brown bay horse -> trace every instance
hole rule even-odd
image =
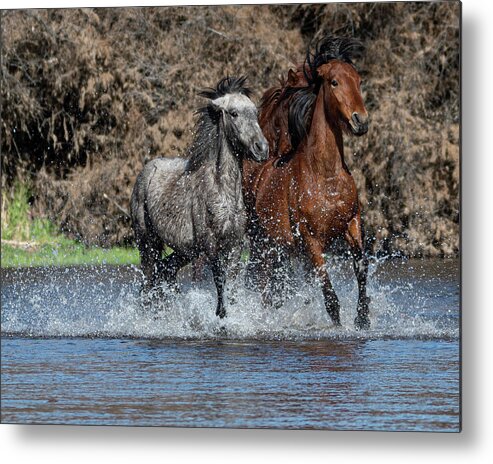
[[[352,39],[328,37],[318,43],[313,53],[308,52],[305,63],[294,71],[290,70],[287,79],[265,93],[261,104],[260,125],[269,143],[270,153],[269,161],[261,165],[245,161],[243,167],[243,184],[246,208],[249,215],[250,262],[248,275],[257,277],[257,285],[267,296],[276,271],[291,254],[304,258],[322,286],[326,309],[335,325],[340,325],[340,305],[326,269],[324,255],[335,238],[344,237],[351,250],[359,293],[355,324],[358,329],[367,329],[370,325],[368,299],[366,292],[368,262],[364,248],[364,237],[360,206],[356,185],[344,161],[343,132],[361,136],[368,131],[368,116],[361,93],[361,79],[351,60],[361,49],[360,43]]]

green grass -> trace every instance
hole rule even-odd
[[[4,193],[2,197],[1,226],[1,236],[2,240],[0,258],[2,268],[17,267],[60,266],[93,265],[107,265],[139,264],[140,260],[137,248],[114,247],[107,249],[96,247],[88,247],[77,241],[69,239],[58,231],[55,225],[46,219],[31,218],[29,201],[30,191],[27,185],[19,183],[15,185],[11,195]],[[4,240],[31,243],[30,247],[13,246],[2,241]],[[245,263],[248,259],[248,252],[244,251],[241,258]],[[170,255],[174,251],[167,247],[163,256]]]
[[[116,247],[110,249],[96,248],[88,248],[81,244],[72,241],[70,244],[44,244],[34,251],[25,250],[2,244],[1,257],[1,267],[20,267],[53,266],[91,265],[112,264],[110,265],[131,264],[139,264],[139,258],[138,251],[135,249]]]
[[[3,240],[22,242],[30,242],[34,245],[28,248],[10,245],[2,242],[1,251],[1,267],[52,266],[116,264],[139,264],[138,250],[131,248],[114,247],[109,249],[94,247],[88,248],[81,243],[70,239],[59,233],[55,225],[46,219],[31,218],[28,201],[30,194],[29,188],[26,184],[17,183],[9,197],[5,192],[2,196],[1,232]]]

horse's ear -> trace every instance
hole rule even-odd
[[[296,82],[296,74],[294,70],[293,69],[289,69],[288,73],[287,84],[290,85],[294,85]]]
[[[321,65],[317,70],[318,75],[324,79],[327,79],[329,75],[330,68],[330,64],[328,63]]]

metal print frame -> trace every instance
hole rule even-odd
[[[461,429],[460,390],[460,2],[426,2],[12,10],[1,10],[1,169],[2,209],[1,278],[1,423],[457,432]]]

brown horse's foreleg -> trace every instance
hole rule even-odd
[[[310,235],[306,234],[303,238],[310,261],[316,276],[321,283],[325,302],[326,309],[335,326],[340,326],[340,306],[338,298],[333,288],[326,268],[326,264],[323,254],[323,248],[321,243]]]
[[[346,239],[349,244],[353,258],[353,265],[355,274],[357,278],[359,294],[358,300],[357,315],[355,319],[355,326],[359,329],[370,329],[369,308],[369,298],[366,293],[368,266],[368,259],[365,252],[364,245],[364,230],[359,212],[349,223],[346,235]]]
[[[245,283],[247,288],[254,291],[262,291],[265,287],[268,281],[269,266],[268,261],[268,248],[267,244],[268,240],[258,224],[257,220],[252,219],[247,232],[249,240],[250,249],[249,258],[246,270],[246,274]]]

